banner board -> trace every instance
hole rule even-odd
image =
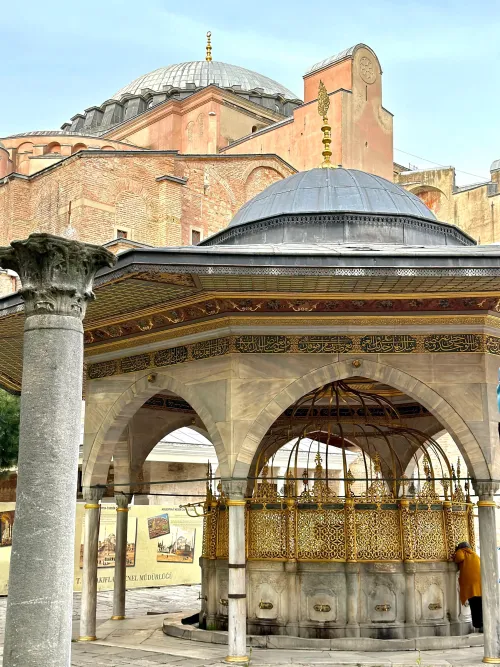
[[[189,517],[177,506],[167,504],[162,506],[131,505],[128,515],[127,558],[127,588],[137,588],[184,584],[198,584],[202,580],[199,562],[202,546],[203,519],[199,517]],[[116,508],[114,504],[101,504],[98,556],[98,591],[113,590],[114,576]],[[15,520],[15,503],[0,503],[0,596],[8,593],[8,578],[13,524]],[[84,505],[80,502],[77,506],[76,521],[74,567],[74,591],[81,591],[84,523]]]

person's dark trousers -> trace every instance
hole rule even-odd
[[[478,596],[471,598],[468,600],[471,612],[472,619],[472,623],[473,627],[482,630],[483,626],[482,600],[482,597]]]

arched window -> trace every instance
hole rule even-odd
[[[48,144],[45,151],[45,154],[60,154],[61,152],[61,145],[57,142],[53,142],[49,144]]]
[[[86,150],[87,148],[88,147],[84,144],[82,143],[78,143],[74,145],[72,149],[72,154],[76,153],[82,150]]]
[[[257,127],[255,124],[253,127],[252,125],[252,129],[251,132],[254,133],[257,131]]]

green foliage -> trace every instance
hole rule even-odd
[[[0,389],[0,470],[13,467],[17,463],[19,440],[20,398],[10,394]]]

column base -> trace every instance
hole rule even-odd
[[[77,641],[80,642],[85,642],[96,641],[98,637],[94,636],[80,636],[82,637],[78,637]]]
[[[500,657],[484,657],[482,661],[483,663],[492,664],[500,664]]]
[[[127,617],[120,615],[113,615],[110,620],[116,621],[123,620]]]
[[[360,637],[360,629],[359,625],[352,624],[348,624],[345,629],[345,636],[348,637]]]
[[[224,660],[225,663],[234,664],[245,664],[249,662],[249,658],[246,656],[227,656]]]

